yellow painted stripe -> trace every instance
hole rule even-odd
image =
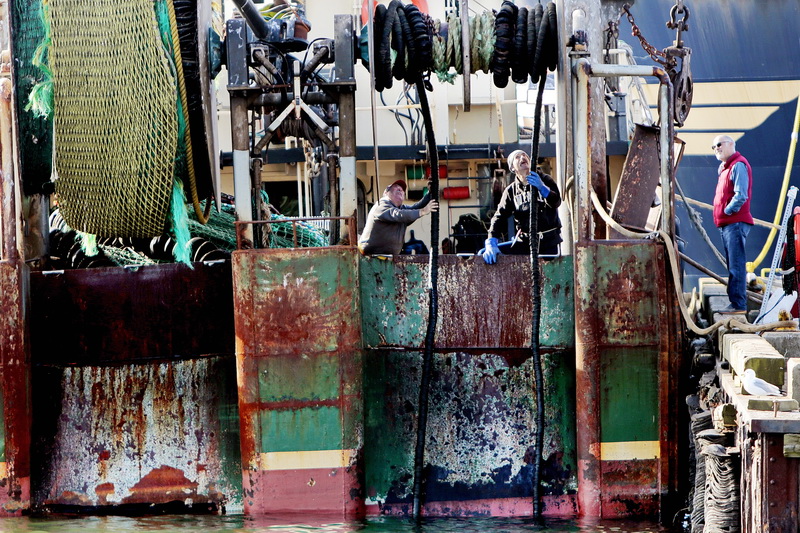
[[[659,441],[630,441],[628,442],[607,442],[601,443],[601,460],[608,461],[634,460],[641,459],[652,459],[660,457],[660,446]]]
[[[8,471],[7,462],[3,461],[4,462],[0,462],[0,479],[2,479],[7,478],[8,474]]]
[[[784,104],[797,98],[800,82],[796,80],[785,80],[783,81],[750,81],[746,82],[738,81],[712,82],[695,83],[693,87],[693,105],[711,105],[715,106],[731,104]],[[656,107],[658,100],[658,84],[647,84],[644,89],[649,105]]]
[[[332,468],[342,468],[355,464],[357,450],[347,449],[342,450],[297,451],[291,452],[269,452],[260,454],[260,470],[286,470]]]

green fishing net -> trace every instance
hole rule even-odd
[[[176,85],[171,62],[163,46],[155,20],[152,0],[95,0],[89,9],[83,0],[49,0],[51,41],[49,59],[53,77],[53,102],[55,118],[56,172],[56,194],[63,216],[74,229],[100,236],[121,236],[142,237],[158,235],[164,231],[172,191],[178,132]]]

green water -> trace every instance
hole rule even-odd
[[[121,517],[41,518],[18,518],[0,519],[0,532],[55,533],[78,532],[82,533],[157,532],[177,531],[194,532],[256,532],[305,533],[309,532],[330,533],[360,532],[381,533],[430,533],[437,532],[472,533],[495,532],[501,533],[532,532],[611,532],[620,533],[677,532],[681,529],[667,529],[650,522],[598,521],[566,521],[548,520],[541,526],[529,519],[499,518],[451,518],[427,519],[417,525],[409,519],[376,517],[357,522],[332,522],[316,521],[307,517],[290,517],[255,519],[239,515],[219,516],[193,516]]]

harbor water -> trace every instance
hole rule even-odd
[[[655,532],[676,533],[683,530],[677,527],[668,529],[653,522],[608,520],[604,521],[547,520],[542,524],[527,518],[431,518],[423,520],[418,524],[408,518],[386,517],[373,517],[363,521],[343,522],[316,520],[307,516],[285,517],[251,518],[240,515],[214,516],[180,515],[146,517],[121,517],[117,516],[72,518],[64,517],[27,517],[3,519],[0,523],[0,532],[55,533],[78,532],[82,533],[163,532],[171,531],[192,532],[226,532],[335,533],[358,532],[381,533],[475,533],[492,532],[501,533],[538,532],[543,533],[584,532],[645,533]]]

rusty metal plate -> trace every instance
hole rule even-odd
[[[661,304],[659,295],[666,283],[665,261],[663,247],[652,241],[625,242],[619,241],[603,241],[602,244],[594,243],[576,247],[576,319],[578,336],[590,343],[616,345],[658,345],[661,341]],[[582,329],[590,338],[581,334]]]
[[[480,348],[519,348],[530,346],[532,305],[530,264],[528,256],[501,256],[496,265],[486,265],[480,257],[463,258],[453,255],[442,255],[439,260],[439,313],[435,345],[439,349]],[[360,276],[364,338],[365,345],[419,347],[423,345],[427,327],[429,295],[427,289],[428,264],[425,256],[395,256],[390,260],[364,256],[360,263]],[[549,348],[574,347],[574,318],[572,257],[563,257],[540,263],[542,271],[540,345]]]
[[[341,517],[363,516],[364,511],[360,461],[363,443],[363,363],[359,306],[357,250],[348,248],[241,250],[233,254],[234,289],[243,481],[245,513],[252,515],[286,512],[327,513]]]
[[[27,266],[0,261],[0,308],[3,312],[0,321],[0,515],[18,515],[30,508],[30,429],[31,425],[29,341],[25,323]]]
[[[300,354],[327,351],[361,349],[361,329],[357,319],[357,285],[356,250],[347,248],[312,248],[308,249],[278,249],[234,252],[233,256],[235,313],[237,342],[237,352],[251,354]]]
[[[660,177],[659,146],[660,128],[636,124],[633,138],[624,164],[611,211],[612,218],[621,224],[641,228],[645,226]]]
[[[242,505],[235,366],[232,356],[169,362],[111,366],[37,367],[34,412],[36,421],[35,442],[37,465],[33,489],[35,507],[53,510],[80,510],[84,512],[134,514],[173,504],[184,512],[220,512],[226,508],[241,509]]]
[[[72,270],[51,274],[38,272],[31,274],[31,314],[32,356],[35,364],[94,364],[188,357],[219,354],[234,354],[233,308],[231,271],[229,261],[210,264],[195,263],[192,269],[180,264],[157,265],[137,268],[111,268]]]

